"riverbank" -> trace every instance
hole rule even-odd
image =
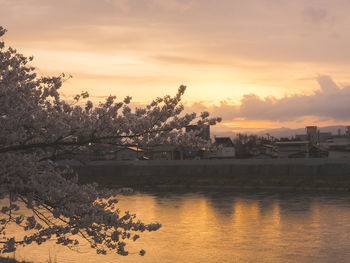
[[[92,162],[84,164],[77,162],[70,162],[69,165],[78,173],[80,183],[87,183],[96,182],[103,186],[130,187],[138,189],[148,187],[176,187],[199,188],[269,189],[295,189],[306,190],[310,189],[331,190],[350,190],[350,160],[346,159],[332,159],[320,158],[318,159],[256,159],[206,160],[152,161],[106,161]]]

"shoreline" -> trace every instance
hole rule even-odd
[[[294,192],[292,191],[301,192],[349,192],[350,194],[350,187],[339,187],[335,188],[331,187],[310,187],[304,186],[306,187],[280,186],[252,186],[244,185],[246,186],[223,185],[198,185],[200,186],[193,185],[189,186],[183,185],[157,185],[159,186],[152,187],[148,186],[144,186],[142,190],[150,191],[155,190],[193,190],[197,191],[208,190],[219,190],[226,191],[233,190],[239,192],[252,192],[250,191],[259,192],[267,192],[271,191],[273,192],[278,191],[289,192],[287,191]]]
[[[256,159],[204,160],[164,161],[108,161],[90,162],[84,165],[76,163],[70,166],[79,174],[79,183],[88,183],[97,182],[100,186],[121,187],[130,187],[135,189],[150,188],[167,188],[212,189],[273,190],[271,189],[295,190],[350,191],[350,159],[319,159]]]

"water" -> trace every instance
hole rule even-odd
[[[166,263],[183,262],[200,263],[249,262],[350,262],[350,195],[346,193],[327,194],[323,193],[263,193],[203,192],[190,193],[180,192],[164,192],[154,193],[138,193],[128,196],[120,196],[120,206],[134,212],[145,222],[158,221],[164,226],[156,232],[142,234],[140,239],[129,247],[131,255],[124,257],[113,255],[98,255],[93,251],[83,246],[78,253],[61,246],[56,246],[53,241],[41,246],[30,246],[16,251],[16,258],[39,262],[47,262],[50,257],[53,262],[61,263],[74,262],[123,262]],[[137,251],[142,248],[148,251],[144,257],[137,256]]]

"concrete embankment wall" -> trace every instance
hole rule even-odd
[[[255,188],[274,187],[301,188],[350,189],[350,159],[328,159],[269,159],[253,160],[249,159],[241,160],[237,159],[229,160],[216,160],[152,161],[116,162],[112,161],[96,162],[92,162],[85,165],[75,165],[73,167],[79,175],[79,179],[81,183],[98,182],[100,185],[113,186],[144,187],[165,186],[206,187],[214,186],[219,187]]]

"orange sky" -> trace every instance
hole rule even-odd
[[[350,120],[342,111],[350,110],[347,105],[350,66],[349,36],[350,18],[350,2],[346,0],[291,0],[223,0],[219,1],[209,0],[63,0],[59,1],[41,0],[0,0],[0,24],[9,30],[4,39],[7,43],[26,55],[35,55],[34,64],[42,74],[58,74],[63,72],[74,76],[61,91],[69,97],[85,89],[97,100],[112,93],[120,98],[130,94],[136,103],[146,103],[158,96],[175,93],[179,85],[184,84],[188,86],[184,99],[186,105],[195,110],[206,108],[224,117],[223,129],[234,130],[238,127],[253,130],[275,127],[302,127],[308,124],[324,125],[345,124]],[[306,110],[290,115],[296,100],[303,102],[298,108]],[[332,106],[325,102],[329,95],[327,85],[336,86],[331,94]],[[260,115],[253,113],[254,103],[262,103]],[[278,114],[272,104],[285,109]],[[315,107],[308,107],[308,102]]]

